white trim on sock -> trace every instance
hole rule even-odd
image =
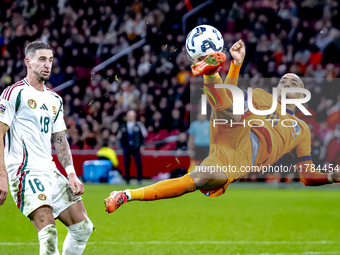
[[[128,202],[129,201],[131,201],[131,194],[129,189],[122,191],[126,194]]]

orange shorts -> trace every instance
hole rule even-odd
[[[201,166],[205,165],[213,167],[212,171],[222,171],[228,177],[228,181],[223,187],[213,190],[201,190],[202,193],[211,197],[216,197],[224,193],[229,184],[238,180],[250,172],[251,167],[257,154],[257,149],[253,149],[254,140],[251,139],[251,128],[247,126],[232,127],[225,125],[223,126],[215,127],[210,131],[214,132],[210,140],[210,150],[209,155],[201,164]],[[257,142],[258,147],[258,141],[256,138]],[[253,133],[252,135],[256,137]],[[255,154],[253,155],[253,150]]]

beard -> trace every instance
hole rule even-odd
[[[34,73],[38,81],[46,81],[50,78],[50,74],[46,77],[41,74],[37,73],[39,72],[34,71],[33,73]]]

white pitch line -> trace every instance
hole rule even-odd
[[[88,242],[87,245],[109,244],[110,245],[154,245],[152,244],[159,245],[177,245],[184,244],[182,245],[205,244],[219,245],[232,244],[256,244],[263,245],[280,244],[284,245],[285,244],[329,244],[338,243],[335,241],[322,240],[318,241],[172,241],[157,241],[125,242],[115,242],[111,241],[95,242]],[[26,245],[38,245],[38,242],[0,242],[0,246],[11,246],[11,245],[15,246]],[[296,254],[294,253],[275,253],[280,255],[287,254]],[[265,255],[268,253],[264,253],[260,255]],[[301,254],[303,253],[298,253]]]
[[[183,241],[174,242],[160,241],[147,241],[145,242],[88,242],[87,245],[101,244],[122,245],[136,245],[159,244],[174,244],[172,245],[181,244],[243,244],[247,243],[256,244],[324,244],[337,243],[334,241],[187,241],[189,242]],[[323,255],[340,254],[340,251],[325,251],[323,252],[312,252],[290,253],[270,253],[244,254],[246,253],[228,254],[231,255]],[[39,242],[0,242],[0,246],[13,246],[34,245],[39,245]]]
[[[317,255],[322,254],[320,255],[327,254],[340,254],[340,251],[331,251],[327,252],[327,251],[325,252],[309,252],[293,253],[268,253],[252,254],[244,254],[247,255]],[[235,255],[237,255],[236,253]]]
[[[125,245],[134,245],[155,244],[173,244],[171,245],[186,244],[190,245],[193,244],[219,244],[223,245],[228,244],[262,244],[260,245],[267,244],[319,244],[331,244],[336,242],[334,241],[323,240],[321,241],[173,241],[175,242],[169,241],[155,241],[133,242],[99,242],[100,244]],[[87,244],[98,244],[98,242],[90,242]]]
[[[39,243],[37,242],[30,242],[26,243],[22,242],[0,242],[0,246],[16,246],[31,245],[39,245]]]

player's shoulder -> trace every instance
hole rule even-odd
[[[51,89],[47,87],[46,86],[46,91],[50,94],[55,97],[61,101],[62,101],[62,97],[54,91]]]
[[[24,82],[25,81],[21,80],[9,86],[2,92],[1,98],[2,100],[6,100],[8,101],[13,98],[17,98],[16,97],[21,90],[27,86]]]

